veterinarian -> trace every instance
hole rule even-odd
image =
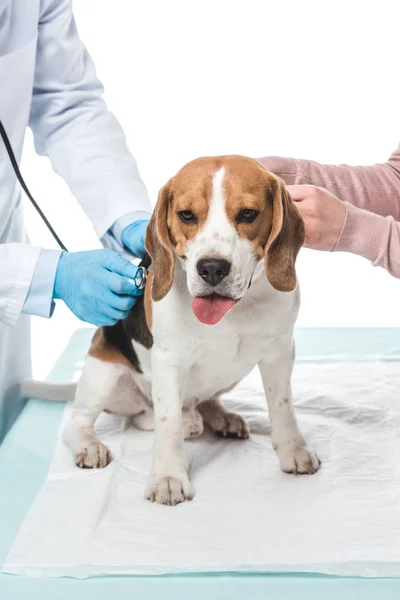
[[[261,159],[261,163],[284,180],[305,222],[306,232],[306,246],[313,249],[327,251],[344,251],[359,255],[371,261],[373,265],[385,268],[392,275],[400,279],[400,145],[386,163],[372,166],[356,167],[341,165],[323,165],[311,161],[277,157],[269,157]]]
[[[127,249],[132,255],[139,256],[144,252],[144,235],[150,212],[149,200],[135,161],[127,148],[122,128],[101,99],[102,87],[96,76],[95,68],[77,32],[72,12],[72,0],[0,0],[0,117],[19,161],[27,125],[33,130],[37,152],[50,158],[55,171],[63,177],[87,214],[104,246],[117,250]],[[124,317],[135,301],[136,287],[132,281],[137,269],[128,261],[109,249],[70,253],[46,250],[29,245],[24,230],[24,219],[19,187],[4,146],[0,139],[0,442],[22,408],[22,400],[18,400],[20,382],[30,373],[30,346],[29,315],[52,316],[55,298],[64,301],[78,318],[96,325],[109,325]]]

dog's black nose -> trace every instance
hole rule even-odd
[[[229,273],[231,268],[231,263],[226,260],[222,259],[205,258],[200,260],[197,264],[197,270],[200,276],[209,284],[215,288]]]

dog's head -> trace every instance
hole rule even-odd
[[[266,274],[270,283],[277,291],[288,292],[296,288],[295,259],[304,241],[304,224],[282,181],[264,168],[254,159],[238,156],[198,158],[186,165],[161,189],[156,206],[147,230],[146,247],[152,259],[153,268],[151,293],[154,301],[160,301],[169,291],[173,282],[175,262],[179,260],[186,272],[188,290],[193,299],[192,307],[196,315],[202,322],[214,324],[244,296],[251,283],[254,271],[259,261],[264,260]]]

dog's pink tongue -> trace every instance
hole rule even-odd
[[[206,297],[196,297],[192,303],[192,309],[199,321],[205,324],[214,325],[219,322],[222,317],[235,305],[235,301],[232,299],[220,296],[208,296]]]

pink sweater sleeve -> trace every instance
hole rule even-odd
[[[400,145],[387,162],[388,163],[363,167],[340,165],[322,165],[312,161],[280,158],[276,157],[261,159],[263,165],[281,177],[288,184],[310,184],[325,188],[346,202],[346,220],[341,235],[335,248],[336,251],[346,251],[360,255],[370,260],[374,265],[383,267],[396,277],[400,278]]]

